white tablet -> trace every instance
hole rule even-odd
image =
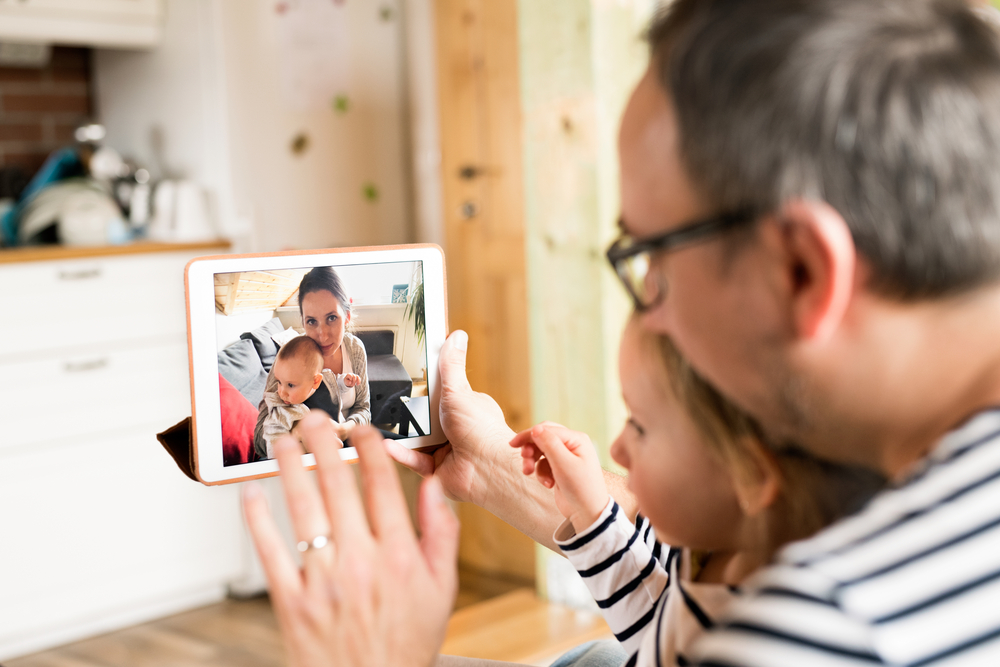
[[[435,447],[446,442],[439,421],[438,354],[448,332],[444,258],[441,249],[433,244],[247,255],[212,256],[191,260],[185,272],[192,397],[192,446],[195,474],[204,484],[220,484],[279,474],[271,447],[276,438],[292,431],[306,412],[321,410],[329,415],[338,430],[348,435],[354,424],[370,424],[411,449]],[[357,460],[347,435],[341,459]],[[315,466],[314,455],[303,453],[304,465]]]

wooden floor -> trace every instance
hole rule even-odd
[[[612,637],[610,630],[600,615],[538,600],[532,589],[519,589],[496,598],[475,604],[455,612],[449,622],[442,654],[479,658],[542,666],[547,665],[567,650],[588,641]]]
[[[277,667],[283,664],[283,651],[279,632],[268,598],[262,597],[249,600],[232,600],[6,662],[4,667],[173,667],[177,666],[250,667]],[[518,587],[516,583],[463,572],[457,610],[450,621],[442,653],[545,666],[566,650],[583,642],[611,636],[608,627],[597,615],[539,601],[531,588]]]

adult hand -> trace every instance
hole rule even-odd
[[[507,445],[514,433],[507,425],[502,411],[496,401],[486,394],[474,391],[469,384],[465,370],[468,336],[464,331],[455,330],[441,348],[439,359],[439,373],[442,387],[440,405],[441,425],[449,443],[431,454],[417,452],[407,448],[394,441],[386,441],[386,449],[395,460],[425,477],[433,475],[439,478],[448,496],[454,500],[471,502],[484,507],[486,495],[490,492],[491,470],[503,474],[515,468],[511,450]]]
[[[423,667],[430,665],[443,640],[445,627],[457,589],[456,560],[459,528],[435,477],[425,481],[421,489],[418,512],[422,538],[415,538],[395,468],[379,444],[378,432],[366,427],[355,429],[365,497],[363,504],[351,471],[340,459],[334,431],[329,420],[315,413],[305,417],[299,431],[317,457],[319,492],[303,469],[298,445],[292,437],[281,438],[275,447],[296,538],[314,546],[303,553],[303,568],[299,570],[281,537],[258,486],[246,485],[243,498],[247,522],[270,584],[270,591],[291,666],[309,665]],[[320,547],[314,538],[329,535],[329,544]]]

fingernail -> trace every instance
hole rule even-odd
[[[454,345],[456,349],[463,351],[467,351],[468,343],[468,334],[462,330],[458,330],[453,333],[452,337],[454,340]]]

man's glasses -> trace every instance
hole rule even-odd
[[[741,211],[736,213],[723,214],[689,224],[657,236],[639,240],[623,234],[609,248],[606,255],[616,273],[633,299],[637,310],[646,310],[659,303],[667,290],[663,275],[658,271],[651,271],[654,254],[671,251],[755,220],[756,216],[751,211]]]

